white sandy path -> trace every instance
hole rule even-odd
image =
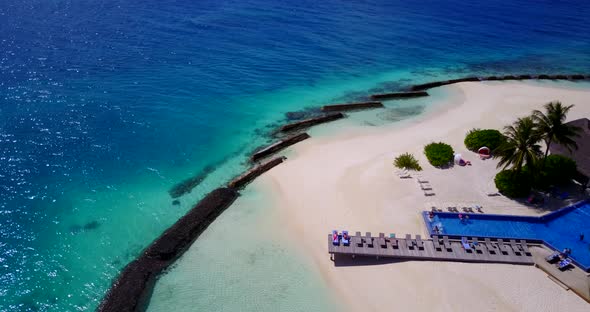
[[[480,203],[488,213],[538,214],[543,213],[501,197],[490,197],[485,195],[492,185],[491,181],[496,171],[496,160],[481,161],[464,147],[463,140],[467,131],[475,127],[499,129],[551,100],[577,104],[570,114],[570,119],[590,116],[590,90],[576,90],[553,84],[514,83],[461,83],[448,88],[459,88],[465,97],[458,103],[446,106],[402,127],[379,128],[367,131],[350,128],[328,137],[313,138],[297,145],[290,151],[288,161],[272,170],[261,178],[267,192],[271,192],[290,229],[298,241],[297,245],[312,258],[328,284],[352,311],[389,311],[393,310],[428,311],[589,311],[590,305],[571,292],[566,291],[548,279],[544,273],[534,267],[503,265],[426,262],[405,262],[376,265],[348,266],[335,267],[327,255],[326,234],[333,229],[338,229],[405,234],[426,233],[419,212],[436,205],[443,207],[448,204]],[[444,140],[473,162],[472,167],[457,167],[446,170],[435,169],[428,164],[422,153],[422,147],[430,141]],[[425,197],[414,179],[400,180],[394,173],[392,157],[404,152],[411,152],[418,157],[424,169],[423,176],[431,182],[437,196]]]

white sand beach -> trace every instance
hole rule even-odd
[[[565,290],[549,279],[541,270],[526,266],[432,262],[403,262],[372,265],[335,266],[327,253],[326,236],[332,229],[378,233],[427,234],[419,212],[435,207],[443,208],[449,205],[476,204],[483,206],[486,213],[537,215],[547,211],[529,207],[501,196],[487,196],[495,190],[493,178],[497,171],[496,160],[482,160],[465,148],[463,141],[466,133],[473,128],[491,128],[500,129],[550,101],[558,100],[565,104],[576,104],[568,116],[570,120],[590,116],[590,89],[570,88],[573,84],[505,82],[468,83],[444,87],[459,90],[463,96],[453,104],[438,107],[403,125],[357,129],[349,127],[334,134],[312,137],[288,150],[288,160],[261,177],[257,184],[264,186],[263,192],[272,200],[293,240],[292,245],[310,257],[327,284],[351,311],[589,311],[590,305],[572,292]],[[437,169],[429,164],[423,154],[423,146],[434,141],[443,141],[452,145],[455,151],[472,162],[472,166]],[[394,157],[405,152],[414,153],[424,169],[421,174],[433,187],[434,196],[424,196],[415,179],[399,179],[392,164]]]

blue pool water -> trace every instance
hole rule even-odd
[[[470,214],[470,219],[466,222],[459,219],[458,214],[444,213],[436,215],[430,224],[442,224],[444,235],[466,236],[512,238],[522,238],[542,240],[559,250],[569,247],[572,251],[572,257],[580,264],[586,268],[590,268],[590,202],[573,208],[569,207],[543,217],[528,217]],[[580,240],[580,234],[585,234],[584,240]]]
[[[259,145],[270,142],[269,133],[285,119],[285,113],[336,101],[356,100],[374,92],[389,90],[415,83],[472,75],[590,73],[590,1],[527,0],[499,1],[428,0],[420,1],[378,0],[357,1],[315,0],[4,0],[0,2],[0,311],[81,311],[94,309],[117,273],[147,245],[207,193],[247,167],[247,155]],[[180,199],[180,205],[173,205],[168,190],[177,183],[193,176],[203,177],[201,183]],[[217,310],[206,304],[195,304],[195,310]],[[207,286],[207,278],[192,281]],[[264,293],[265,282],[256,289]]]

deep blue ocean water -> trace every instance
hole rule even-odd
[[[280,1],[258,0],[227,1],[151,0],[17,0],[0,2],[0,311],[56,311],[94,309],[118,271],[204,194],[245,168],[247,153],[269,140],[267,134],[289,112],[334,101],[357,99],[368,93],[431,80],[485,74],[590,72],[590,1],[384,1]],[[210,173],[191,193],[179,198],[181,205],[173,205],[168,190],[177,183],[205,171]]]

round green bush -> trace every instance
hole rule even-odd
[[[394,163],[394,164],[397,168],[404,169],[408,169],[412,170],[421,171],[422,169],[418,161],[412,154],[408,153],[405,153],[395,158]]]
[[[493,129],[471,129],[464,139],[464,143],[467,148],[472,151],[477,152],[479,148],[486,146],[492,151],[496,149],[501,145],[504,140],[504,136],[500,131]]]
[[[529,176],[525,171],[519,172],[512,170],[503,170],[496,175],[494,180],[496,187],[500,193],[508,197],[514,198],[519,197],[525,197],[529,195],[531,188],[531,180]]]
[[[424,152],[428,160],[433,166],[438,167],[445,166],[452,162],[454,156],[454,152],[451,146],[445,143],[440,142],[438,143],[431,143],[425,146]]]

